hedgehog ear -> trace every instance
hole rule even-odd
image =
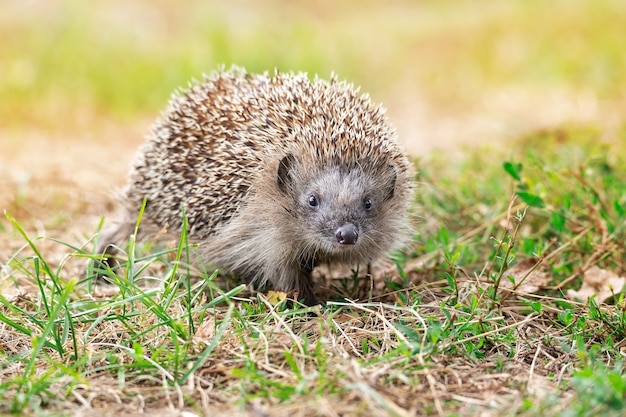
[[[392,198],[394,194],[397,177],[397,170],[395,165],[388,165],[388,167],[390,174],[387,179],[387,181],[384,190],[384,202]]]
[[[287,193],[291,188],[292,181],[293,179],[291,173],[294,166],[296,162],[295,158],[293,154],[289,153],[281,159],[278,167],[277,174],[277,183],[278,187],[282,192]]]

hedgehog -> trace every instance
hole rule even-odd
[[[237,66],[227,70],[223,68],[173,94],[167,107],[153,126],[131,170],[128,183],[121,195],[121,214],[115,223],[104,232],[97,250],[105,260],[112,258],[134,231],[138,212],[145,205],[138,240],[155,230],[167,229],[168,233],[180,233],[185,214],[189,241],[197,244],[200,259],[205,263],[262,288],[267,285],[309,305],[320,304],[313,284],[312,271],[319,264],[354,266],[368,264],[404,246],[409,239],[408,212],[413,189],[411,166],[381,105],[373,103],[368,95],[333,74],[328,81],[302,73],[252,74]]]

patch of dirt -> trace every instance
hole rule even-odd
[[[388,109],[388,116],[396,126],[399,138],[410,154],[423,157],[436,148],[452,155],[461,153],[464,148],[484,144],[492,144],[496,146],[504,146],[506,142],[534,131],[566,125],[590,125],[597,126],[605,131],[605,140],[617,140],[614,135],[616,131],[624,122],[624,103],[613,103],[603,102],[590,92],[578,92],[553,88],[546,88],[540,91],[531,86],[518,86],[485,91],[476,100],[473,106],[464,110],[435,107],[424,101],[419,95],[400,92],[393,94],[385,104]]]
[[[108,125],[92,131],[80,131],[70,134],[43,130],[0,131],[0,208],[14,218],[29,232],[37,236],[49,236],[75,243],[84,242],[84,236],[94,232],[101,217],[113,212],[116,192],[123,185],[126,173],[147,129],[148,123],[139,122],[135,125],[127,126]],[[0,232],[4,229],[8,232],[0,234],[0,260],[4,260],[25,242],[18,238],[13,227],[4,215],[0,219]]]

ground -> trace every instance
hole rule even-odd
[[[397,3],[362,8],[350,2],[334,11],[320,1],[298,7],[280,1],[236,2],[227,7],[190,2],[175,8],[168,4],[106,2],[88,9],[71,1],[32,2],[26,7],[13,2],[0,7],[0,34],[6,41],[0,69],[0,206],[7,214],[0,219],[1,317],[0,412],[130,415],[381,415],[592,415],[599,411],[618,415],[626,390],[621,366],[624,347],[623,299],[602,299],[598,303],[566,294],[607,273],[606,282],[624,275],[623,225],[624,141],[626,65],[621,43],[626,6],[610,1],[555,2],[552,9],[537,2],[510,2],[477,8],[473,2]],[[340,281],[347,288],[361,287],[361,301],[336,300],[327,311],[292,310],[236,286],[228,293],[208,278],[187,288],[184,266],[156,255],[165,290],[145,293],[132,282],[121,283],[122,292],[110,299],[96,297],[81,280],[101,221],[115,213],[115,197],[143,138],[173,89],[225,62],[260,70],[302,70],[327,76],[333,70],[358,84],[388,108],[388,115],[419,170],[415,245],[400,259],[391,284],[374,286],[368,299],[369,281]],[[536,287],[506,291],[508,277],[518,277]]]

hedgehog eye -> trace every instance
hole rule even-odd
[[[318,206],[319,205],[319,201],[317,196],[315,195],[311,195],[308,197],[308,201],[309,207],[314,208]]]
[[[364,199],[363,203],[364,207],[366,210],[370,210],[372,207],[373,203],[370,197],[368,197]]]

